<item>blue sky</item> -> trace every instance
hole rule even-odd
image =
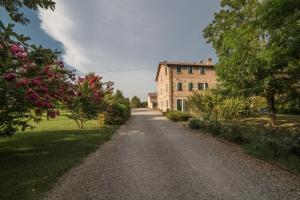
[[[16,30],[30,36],[34,44],[41,44],[45,47],[59,50],[63,52],[62,57],[67,64],[84,73],[91,72],[99,73],[104,79],[115,82],[115,88],[120,88],[126,96],[136,95],[145,100],[148,92],[155,91],[155,75],[158,62],[163,60],[178,61],[197,61],[211,57],[216,61],[215,51],[205,41],[202,35],[202,31],[213,18],[213,13],[219,10],[220,0],[108,0],[89,0],[85,1],[79,0],[57,0],[55,12],[42,10],[36,12],[26,11],[26,15],[31,19],[31,24],[27,26],[17,25]],[[129,71],[124,71],[125,69],[148,68],[143,70]],[[0,16],[3,20],[3,14],[1,10]]]

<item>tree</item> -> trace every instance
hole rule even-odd
[[[68,89],[75,75],[70,71],[64,68],[63,62],[57,60],[58,56],[58,52],[33,45],[29,46],[28,43],[29,38],[17,33],[13,30],[14,24],[10,23],[5,26],[0,19],[0,63],[1,67],[0,72],[0,135],[12,135],[20,126],[22,130],[30,126],[28,122],[32,119],[39,122],[41,114],[45,111],[49,117],[54,117],[57,113],[55,108],[58,103],[62,102],[66,95],[68,95]],[[37,1],[26,0],[22,1],[14,0],[8,1],[1,1],[0,6],[6,11],[12,22],[27,24],[30,22],[20,10],[24,8],[32,9],[36,10],[38,7],[47,9],[49,8],[53,10],[55,3],[50,0],[35,0]]]
[[[116,103],[126,105],[129,109],[130,107],[130,100],[127,98],[125,98],[121,90],[117,89],[115,93],[106,95],[106,97],[105,97],[107,102],[110,103]]]
[[[132,97],[132,98],[130,103],[132,108],[137,108],[141,107],[141,100],[136,96]]]
[[[21,10],[22,10],[25,8],[33,10],[37,10],[39,7],[45,9],[49,9],[54,10],[55,8],[55,2],[51,0],[8,0],[4,1],[0,1],[0,6],[4,8],[12,21],[26,25],[26,24],[30,23],[30,21],[24,14]]]
[[[292,3],[293,1],[278,0],[274,1],[268,0],[263,1],[251,0],[240,1],[238,0],[222,0],[221,3],[222,8],[215,16],[214,20],[204,30],[204,36],[214,47],[219,58],[219,62],[216,66],[216,71],[222,85],[236,95],[254,96],[256,95],[265,97],[267,102],[271,129],[274,125],[276,112],[275,105],[275,95],[280,94],[293,89],[293,87],[299,80],[299,48],[295,49],[293,42],[299,42],[299,32],[299,25],[296,29],[291,27],[299,18],[299,3],[293,3],[294,8],[291,9],[288,2]],[[282,30],[289,27],[291,32]],[[288,9],[281,8],[281,5],[285,5]],[[281,12],[286,13],[282,17]],[[270,6],[266,13],[265,9]],[[281,16],[271,18],[270,16],[276,16]],[[286,21],[287,23],[281,23]]]
[[[68,117],[74,120],[79,128],[84,129],[84,124],[87,120],[96,119],[100,112],[105,111],[105,105],[104,97],[107,93],[111,93],[112,89],[112,86],[110,82],[104,83],[101,81],[101,77],[92,73],[82,78],[78,78],[73,88],[72,94],[70,95],[68,99],[65,99],[65,103],[67,108],[70,113]]]
[[[12,135],[20,126],[23,130],[30,126],[27,122],[31,119],[39,122],[41,114],[45,111],[50,117],[54,117],[57,113],[55,108],[58,103],[63,101],[68,92],[67,92],[70,85],[69,80],[73,79],[74,75],[71,71],[65,69],[61,61],[51,60],[46,65],[40,64],[36,64],[34,59],[31,61],[31,52],[29,52],[20,45],[3,40],[2,39],[0,51],[0,62],[1,66],[0,73],[0,125],[0,135]],[[46,54],[53,56],[50,52],[43,52]]]

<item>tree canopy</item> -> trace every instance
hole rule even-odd
[[[215,15],[214,19],[204,30],[204,37],[213,45],[219,58],[219,62],[216,66],[216,71],[220,81],[225,88],[229,88],[232,93],[236,95],[257,95],[264,96],[268,103],[271,125],[275,124],[275,95],[284,93],[287,91],[294,90],[299,81],[300,67],[299,68],[300,14],[300,2],[291,0],[266,0],[262,1],[254,0],[222,0],[221,5],[222,9]]]
[[[131,103],[131,107],[134,108],[140,108],[141,106],[141,101],[137,96],[133,96],[130,103]]]

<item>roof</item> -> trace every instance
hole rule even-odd
[[[151,98],[156,98],[157,96],[156,92],[152,93],[148,93],[148,96]]]
[[[155,81],[157,81],[159,73],[161,66],[162,65],[169,67],[176,66],[201,66],[214,67],[214,63],[213,65],[212,60],[210,57],[207,61],[193,62],[171,62],[167,61],[159,62],[159,64],[157,70]]]

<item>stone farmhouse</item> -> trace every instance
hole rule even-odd
[[[188,96],[192,94],[194,90],[195,91],[204,91],[211,87],[215,87],[217,78],[216,76],[213,63],[211,58],[205,61],[195,62],[174,62],[164,61],[159,63],[157,70],[156,78],[157,88],[156,95],[157,93],[157,108],[163,111],[170,110],[174,110],[185,111],[185,102]]]

